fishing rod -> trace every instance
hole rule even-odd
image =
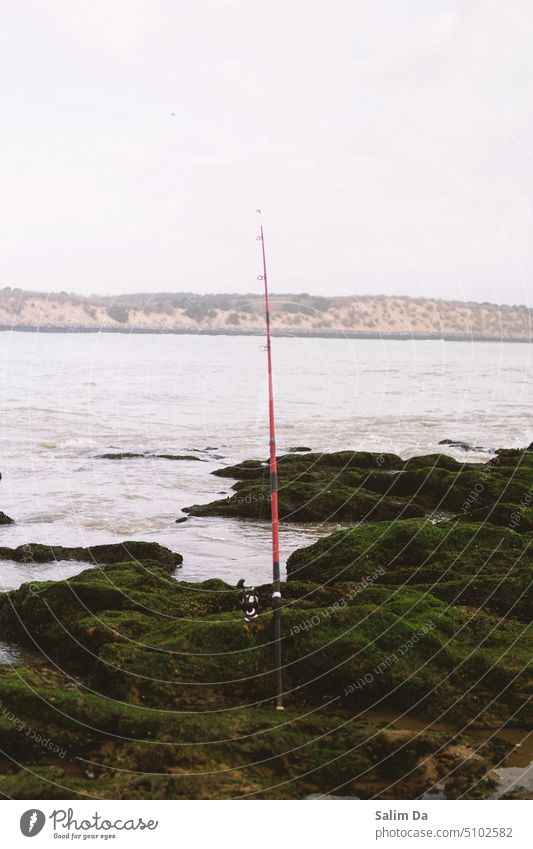
[[[271,603],[273,611],[274,637],[276,678],[276,710],[283,710],[282,654],[281,621],[282,604],[280,574],[279,547],[278,487],[273,386],[269,298],[265,244],[263,228],[261,223],[260,228],[260,234],[257,238],[261,243],[263,274],[258,276],[258,280],[263,280],[264,284],[265,313],[267,342],[266,346],[268,371],[270,450],[270,482],[273,566],[272,599]]]

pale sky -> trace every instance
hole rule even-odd
[[[40,0],[2,0],[1,9],[0,185],[2,189],[0,285],[88,294],[145,291],[249,292],[258,289],[257,207],[262,207],[273,291],[336,294],[381,293],[529,304],[533,269],[533,4],[530,0],[388,0],[246,0]]]

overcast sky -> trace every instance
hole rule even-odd
[[[530,303],[533,257],[533,10],[532,0],[389,0],[245,0],[3,0],[1,11],[0,184],[2,188],[0,286],[96,293],[139,291],[255,291],[259,266],[256,208],[261,206],[268,244],[273,291],[343,294],[390,293],[512,303]]]

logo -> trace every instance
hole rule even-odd
[[[44,826],[46,819],[45,814],[41,811],[37,809],[30,809],[22,814],[20,821],[20,828],[23,835],[27,837],[32,837],[38,834]]]

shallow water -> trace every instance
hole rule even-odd
[[[504,795],[533,793],[533,761],[526,766],[522,767],[504,767],[495,771],[499,784],[496,792],[493,798],[499,798]]]
[[[241,577],[260,584],[270,579],[270,531],[268,523],[198,518],[175,524],[183,506],[208,502],[228,491],[232,481],[211,476],[211,470],[247,457],[266,457],[268,450],[265,355],[258,337],[9,333],[0,333],[1,398],[0,508],[16,520],[16,525],[0,527],[0,545],[14,546],[27,542],[80,546],[129,539],[155,540],[185,555],[180,577],[188,581],[218,576],[233,583]],[[533,439],[531,347],[524,344],[277,338],[273,340],[279,452],[304,444],[318,451],[345,449],[399,452],[403,457],[435,451],[441,438],[458,438],[485,448],[523,446]],[[283,561],[293,549],[310,543],[330,528],[283,526],[280,536]],[[204,462],[148,459],[102,460],[97,455],[111,451],[149,451],[163,453],[193,453]],[[487,459],[487,450],[465,453],[447,448],[447,453],[469,460]],[[37,579],[44,574],[40,565],[23,580]],[[62,577],[59,567],[51,566],[46,577]],[[10,567],[3,563],[0,570],[7,579]]]
[[[533,733],[528,729],[503,725],[498,727],[467,726],[463,729],[445,722],[430,722],[410,714],[403,714],[398,716],[391,711],[370,709],[362,714],[362,718],[379,727],[401,730],[408,730],[422,733],[428,730],[447,733],[451,741],[456,735],[465,734],[479,743],[480,749],[487,741],[502,740],[512,746],[500,765],[491,773],[498,784],[491,798],[497,799],[507,794],[529,792],[533,792]],[[445,799],[444,785],[440,783],[425,793],[423,798],[430,800]]]
[[[44,658],[37,651],[33,652],[27,648],[22,648],[8,642],[0,641],[0,665],[35,665],[33,664],[44,662]]]
[[[7,560],[0,560],[0,593],[18,588],[23,584],[29,583],[31,591],[36,581],[35,592],[39,591],[38,582],[54,580],[64,580],[78,574],[88,568],[92,568],[94,564],[80,561],[54,561],[50,563],[35,564],[23,563]]]

